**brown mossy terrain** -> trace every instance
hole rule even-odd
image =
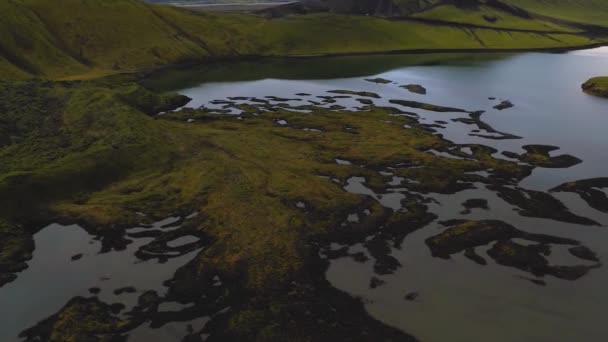
[[[509,187],[530,174],[537,163],[523,165],[491,156],[498,151],[482,145],[455,145],[418,122],[416,115],[396,109],[367,105],[353,112],[328,101],[325,107],[297,104],[299,100],[270,97],[263,99],[239,98],[215,101],[222,109],[203,108],[160,113],[183,104],[188,99],[176,94],[157,94],[133,84],[103,80],[62,82],[27,81],[1,85],[2,146],[0,150],[0,213],[2,217],[0,267],[3,282],[12,281],[31,256],[35,229],[23,230],[53,220],[78,222],[103,240],[104,250],[121,249],[138,235],[125,235],[124,227],[136,225],[143,219],[150,221],[176,214],[200,213],[172,232],[150,231],[141,234],[155,238],[136,253],[139,258],[164,260],[204,248],[168,282],[169,293],[164,297],[148,294],[139,299],[153,303],[151,309],[133,309],[127,322],[112,315],[111,307],[92,299],[74,299],[59,313],[26,333],[31,340],[66,341],[95,332],[101,341],[117,336],[147,320],[160,323],[169,319],[153,307],[164,301],[195,302],[195,308],[179,315],[212,315],[227,306],[230,310],[216,316],[207,328],[214,340],[282,340],[296,333],[304,341],[326,338],[360,340],[394,339],[407,340],[408,336],[368,318],[361,303],[332,288],[323,275],[328,259],[340,256],[343,252],[326,250],[328,242],[363,243],[375,260],[374,269],[377,274],[390,274],[402,265],[391,254],[391,246],[399,246],[408,234],[431,223],[437,217],[428,212],[426,193],[449,193],[475,188],[478,182],[495,188],[508,202],[526,209],[522,214],[585,224],[595,223],[571,213],[552,196]],[[471,247],[506,238],[522,237],[545,243],[566,243],[578,247],[578,242],[522,232],[511,226],[490,225],[491,239],[465,244],[442,238],[442,249],[467,249],[467,256],[480,260]],[[381,172],[390,168],[392,174],[407,180],[400,185],[409,195],[399,203],[400,210],[386,208],[374,197],[359,195],[347,190],[357,181],[377,194],[390,192],[390,178]],[[498,245],[494,254],[496,261],[522,268],[528,265],[505,251],[515,250],[517,258],[530,254],[514,247]],[[549,274],[572,280],[587,272],[551,268],[539,258],[531,272],[536,275]],[[399,102],[410,107],[467,114],[477,112],[413,102]],[[184,247],[172,248],[167,243],[182,236],[196,236],[198,240]],[[213,279],[219,276],[227,286],[215,288]],[[88,322],[74,327],[74,314]],[[360,219],[355,223],[348,218],[355,212]],[[236,109],[241,115],[223,115]],[[487,177],[473,174],[478,171],[488,172]],[[361,93],[340,91],[341,96]],[[546,153],[541,147],[529,153]],[[352,255],[356,260],[366,256]]]
[[[573,255],[582,260],[598,261],[592,252],[575,240],[540,234],[532,234],[524,232],[504,222],[495,220],[479,221],[456,220],[441,223],[449,228],[441,233],[427,239],[426,243],[434,255],[444,258],[448,258],[453,254],[463,252],[466,257],[484,266],[488,262],[481,256],[476,253],[475,248],[492,244],[487,254],[499,264],[517,268],[537,276],[551,275],[561,279],[575,280],[583,276],[592,268],[598,266],[598,264],[591,265],[561,266],[550,265],[546,257],[551,255],[551,245],[572,245]],[[523,245],[513,241],[513,239],[524,239],[538,244]]]
[[[115,314],[119,313],[110,305],[102,302],[95,297],[88,298],[76,297],[71,300],[56,314],[40,323],[35,329],[30,329],[23,332],[21,336],[26,338],[26,340],[33,340],[42,335],[45,340],[50,341],[63,341],[68,342],[87,341],[115,341],[124,340],[124,336],[120,334],[133,328],[133,324],[127,319],[121,319]]]
[[[550,190],[552,192],[571,192],[579,194],[583,200],[584,200],[593,208],[602,212],[608,212],[608,197],[606,194],[604,189],[608,188],[608,178],[594,178],[592,179],[588,179],[565,183]]]
[[[137,258],[162,260],[199,250],[198,254],[165,283],[170,289],[164,297],[144,292],[139,299],[145,303],[129,312],[129,319],[118,318],[110,311],[118,309],[92,299],[73,299],[62,311],[27,332],[29,340],[76,341],[82,336],[95,334],[97,342],[111,339],[147,320],[159,325],[169,319],[155,307],[164,302],[194,303],[194,307],[178,314],[184,317],[214,316],[207,328],[212,340],[302,340],[412,340],[407,335],[371,319],[360,302],[332,288],[324,276],[329,260],[346,252],[327,250],[329,242],[362,243],[371,253],[376,274],[390,274],[402,265],[391,254],[391,246],[399,246],[407,235],[437,219],[427,208],[429,193],[450,194],[482,184],[499,189],[507,201],[526,209],[522,214],[586,224],[595,223],[573,214],[549,194],[531,196],[525,189],[512,188],[535,168],[491,156],[498,151],[481,145],[456,145],[418,122],[416,115],[393,108],[368,105],[353,111],[335,104],[335,96],[323,96],[327,106],[297,104],[297,99],[270,97],[262,99],[236,97],[215,102],[222,110],[203,108],[164,112],[188,100],[177,94],[157,94],[126,81],[104,79],[95,81],[48,82],[34,81],[0,84],[0,115],[4,142],[0,149],[0,216],[4,221],[0,272],[5,282],[12,280],[32,254],[32,235],[47,221],[78,222],[103,241],[104,250],[121,249],[137,236],[125,233],[125,228],[175,215],[199,214],[176,230],[143,232],[154,240],[137,251]],[[391,192],[391,177],[382,172],[386,170],[405,180],[399,187],[408,195],[392,207],[386,207],[377,196],[364,196],[350,189],[357,184],[378,195]],[[509,227],[503,229],[509,237],[527,237],[537,242],[579,244],[573,241],[531,234]],[[564,278],[575,278],[569,269],[558,272],[543,263],[534,263],[533,275],[551,274]],[[476,112],[415,102],[398,102],[409,107],[468,114]],[[197,241],[182,248],[172,248],[167,243],[182,236],[195,236]],[[521,267],[522,262],[507,258],[502,251],[496,259]],[[363,95],[352,91],[340,91],[340,96]],[[76,326],[75,315],[88,323]],[[216,276],[226,285],[214,286]],[[241,115],[220,114],[237,110]],[[448,241],[449,249],[460,244]],[[349,219],[355,213],[359,218],[356,222]],[[357,260],[366,256],[350,255]]]
[[[423,86],[416,84],[407,84],[409,85],[405,85],[399,86],[413,93],[422,94],[420,95],[425,95],[427,92],[426,88],[423,87]]]
[[[586,225],[592,225],[599,226],[600,224],[592,219],[574,214],[559,200],[551,195],[545,192],[529,190],[518,187],[509,187],[501,185],[489,185],[489,189],[496,192],[498,196],[507,202],[519,208],[519,214],[523,216],[544,218],[577,224]]]
[[[505,157],[513,158],[537,167],[552,168],[566,168],[574,166],[583,162],[580,159],[571,155],[567,155],[550,156],[550,153],[559,150],[560,147],[543,145],[525,145],[521,147],[527,152],[523,154],[519,154],[507,151],[502,153]]]
[[[26,261],[30,259],[34,248],[34,244],[32,235],[21,227],[9,224],[0,220],[0,287],[9,282],[13,281],[18,276],[15,274],[21,271],[27,267]]]
[[[582,86],[583,91],[589,94],[597,96],[602,97],[608,98],[608,77],[597,77],[587,80]]]

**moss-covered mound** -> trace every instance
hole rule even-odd
[[[608,77],[595,77],[585,82],[582,86],[583,91],[589,94],[602,97],[608,98]]]

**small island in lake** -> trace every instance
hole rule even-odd
[[[583,91],[591,95],[603,97],[608,98],[608,76],[606,77],[595,77],[590,79],[582,85]]]

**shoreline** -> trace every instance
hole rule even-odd
[[[608,46],[608,41],[603,43],[580,45],[582,46],[535,48],[517,48],[511,49],[489,48],[481,48],[477,49],[473,48],[451,49],[420,49],[394,50],[374,52],[364,52],[342,53],[329,54],[309,55],[273,56],[275,58],[319,58],[368,56],[377,55],[409,55],[432,54],[470,53],[519,53],[528,52],[551,53],[562,53],[580,50],[585,50]],[[261,56],[263,59],[265,56]]]
[[[312,55],[290,55],[286,56],[278,55],[267,56],[247,55],[190,61],[179,63],[167,64],[159,66],[115,73],[111,73],[97,78],[102,78],[133,75],[138,75],[137,79],[142,80],[148,78],[152,73],[174,69],[186,69],[192,67],[199,66],[206,62],[211,64],[232,63],[251,61],[276,60],[304,60],[325,59],[345,57],[384,56],[441,54],[445,55],[463,53],[495,54],[504,53],[552,53],[557,54],[575,51],[588,50],[608,46],[608,41],[603,43],[591,44],[578,46],[551,48],[494,49],[487,48],[481,49],[423,49],[379,51],[343,53]],[[57,79],[54,81],[72,81],[84,79],[96,79],[94,78],[80,78],[76,76]]]
[[[245,55],[202,59],[186,61],[181,63],[171,63],[158,66],[141,68],[103,74],[92,72],[93,77],[85,77],[88,73],[57,78],[48,78],[52,81],[70,81],[100,79],[111,77],[130,75],[144,75],[140,78],[145,78],[152,73],[165,70],[187,68],[201,65],[205,63],[213,64],[252,61],[280,59],[291,60],[289,59],[300,60],[327,59],[338,57],[351,57],[374,56],[439,54],[474,53],[484,54],[513,53],[554,53],[556,54],[582,50],[586,50],[608,46],[608,40],[605,42],[578,46],[562,47],[536,48],[506,49],[483,48],[477,49],[466,48],[460,49],[414,49],[381,51],[338,53],[309,55],[269,55],[265,56],[255,55]]]

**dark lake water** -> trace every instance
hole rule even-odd
[[[560,54],[533,53],[509,54],[377,56],[244,62],[162,73],[147,81],[148,86],[162,90],[174,90],[194,99],[188,106],[215,108],[211,101],[231,97],[296,97],[297,92],[324,96],[328,90],[341,89],[375,92],[383,98],[374,100],[375,105],[389,105],[389,99],[411,100],[471,110],[486,110],[483,120],[498,130],[522,137],[516,140],[494,140],[471,136],[471,126],[449,120],[463,115],[415,110],[422,122],[449,121],[439,132],[455,143],[479,143],[504,151],[524,152],[521,146],[529,144],[557,145],[560,153],[572,154],[583,160],[581,164],[565,169],[538,168],[519,184],[524,188],[544,191],[568,181],[608,175],[608,100],[585,95],[580,89],[581,83],[593,76],[608,74],[608,47]],[[348,258],[332,260],[326,277],[335,287],[362,299],[371,315],[382,322],[401,329],[425,341],[605,341],[604,313],[608,297],[608,270],[602,266],[575,282],[546,277],[546,287],[521,279],[529,274],[499,265],[478,266],[459,254],[449,260],[433,258],[423,240],[437,233],[438,225],[434,223],[406,237],[402,248],[393,248],[392,255],[404,265],[393,274],[379,277],[386,284],[372,289],[368,286],[374,273],[372,261],[361,263]],[[0,341],[13,341],[21,330],[56,312],[74,295],[86,296],[89,287],[101,287],[101,300],[132,305],[138,294],[115,296],[111,290],[125,286],[135,286],[139,292],[152,289],[162,294],[164,281],[170,278],[175,270],[193,257],[192,252],[164,263],[139,260],[132,254],[149,239],[135,240],[125,251],[98,254],[101,243],[77,226],[50,225],[35,235],[36,249],[28,269],[19,274],[18,279],[0,289]],[[603,226],[593,227],[521,216],[493,192],[480,185],[479,189],[463,191],[454,195],[431,195],[437,201],[429,207],[441,219],[499,219],[526,231],[551,234],[578,239],[596,252],[601,260],[608,260],[608,215],[592,209],[576,195],[561,193],[554,194],[575,213],[595,220]],[[156,330],[138,328],[128,341],[180,341],[185,334],[185,324],[175,323]],[[483,198],[488,200],[490,210],[476,210],[463,217],[461,203],[468,198]],[[417,95],[398,87],[403,84],[420,84],[428,90],[427,95]],[[398,193],[382,199],[381,203],[391,209],[398,209]],[[570,261],[566,252],[556,249],[552,260],[567,265]],[[502,111],[492,109],[502,99],[511,101],[515,107]],[[392,80],[390,84],[376,84],[364,80],[377,77]],[[366,193],[355,181],[345,191]],[[339,103],[348,107],[361,106],[352,99],[344,99]],[[352,252],[368,252],[360,245],[348,246]],[[407,293],[418,293],[416,300],[403,300]],[[202,317],[192,324],[203,325],[208,318]],[[71,256],[83,253],[83,259],[72,261]],[[157,227],[165,227],[168,222],[160,222]]]

